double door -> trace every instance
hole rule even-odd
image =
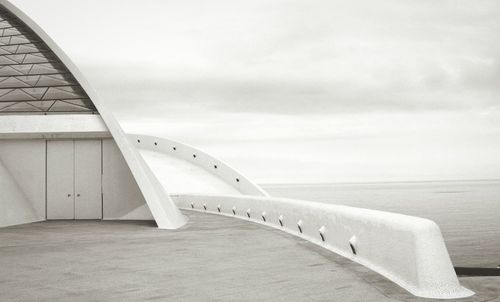
[[[47,191],[46,206],[47,219],[102,219],[102,144],[101,140],[47,140]]]

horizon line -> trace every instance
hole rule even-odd
[[[267,183],[263,182],[262,183],[258,182],[257,184],[261,186],[276,186],[299,185],[333,185],[340,184],[338,185],[347,184],[378,184],[401,183],[421,183],[444,182],[477,182],[496,181],[500,181],[500,178],[493,178],[491,179],[460,179],[438,180],[413,180],[391,181],[357,181],[359,182],[354,181],[338,182],[339,181],[325,182],[281,182],[283,183],[275,182],[271,182]]]

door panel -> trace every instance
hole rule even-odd
[[[101,183],[101,140],[77,140],[75,143],[75,171],[75,219],[102,219],[102,206]]]
[[[70,140],[55,140],[53,141],[47,141],[47,219],[74,219],[74,171],[74,143]]]

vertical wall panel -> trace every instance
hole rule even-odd
[[[26,139],[22,140],[0,140],[0,161],[2,161],[4,168],[10,175],[21,191],[29,206],[33,209],[36,219],[40,220],[45,219],[45,152],[46,145],[45,140],[39,139]]]
[[[149,209],[146,204],[141,192],[130,170],[116,144],[113,139],[103,139],[103,215],[104,219],[125,219],[148,220],[152,220],[153,218]]]
[[[8,169],[7,170],[0,159],[0,227],[19,224],[27,223],[40,220],[36,215],[34,210],[30,203],[26,198],[23,192],[14,179]]]

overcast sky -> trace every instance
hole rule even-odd
[[[382,1],[290,0],[188,0],[176,1],[154,0],[93,0],[79,1],[57,0],[13,0],[16,4],[44,28],[81,69],[107,106],[111,107],[127,130],[154,133],[195,145],[228,162],[258,182],[338,182],[500,178],[500,1],[386,0]]]

